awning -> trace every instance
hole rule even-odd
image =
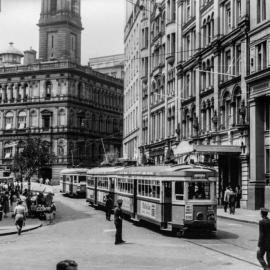
[[[198,152],[209,153],[241,153],[241,149],[240,146],[228,145],[194,145],[194,151]]]
[[[234,153],[239,154],[241,153],[241,149],[240,146],[230,145],[195,145],[191,143],[191,144],[187,141],[183,141],[179,143],[174,152],[175,154],[175,156],[182,156],[193,153],[215,153],[219,154],[226,153]]]

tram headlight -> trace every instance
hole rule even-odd
[[[196,215],[196,219],[199,220],[203,220],[204,215],[203,214],[202,212],[198,212]]]

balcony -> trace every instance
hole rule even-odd
[[[175,60],[175,53],[173,52],[174,53],[169,53],[167,57],[166,56],[166,60],[167,60],[169,64],[173,65]]]

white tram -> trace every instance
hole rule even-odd
[[[70,196],[80,196],[85,197],[86,191],[86,177],[88,169],[86,168],[67,168],[69,169],[65,169],[60,172],[60,192],[61,192]]]
[[[114,201],[122,198],[123,202],[122,208],[124,213],[129,216],[135,221],[143,220],[158,225],[163,230],[170,230],[178,231],[180,235],[187,229],[200,229],[208,231],[216,231],[217,204],[216,193],[217,174],[215,170],[203,166],[191,165],[157,166],[114,168],[101,168],[89,170],[87,174],[88,179],[87,186],[87,190],[91,190],[87,198],[92,204],[99,205],[105,202],[104,196],[109,193],[113,194]],[[108,180],[108,187],[106,183],[106,193],[104,187],[100,183]]]

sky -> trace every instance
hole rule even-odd
[[[83,65],[87,64],[90,57],[96,57],[124,53],[124,35],[125,13],[125,0],[81,0],[81,12],[82,22],[84,29],[82,33],[82,63]],[[0,50],[7,48],[9,42],[13,42],[15,47],[22,51],[29,49],[31,47],[38,51],[39,31],[37,24],[39,19],[41,7],[41,0],[1,0],[2,3],[0,15]]]

